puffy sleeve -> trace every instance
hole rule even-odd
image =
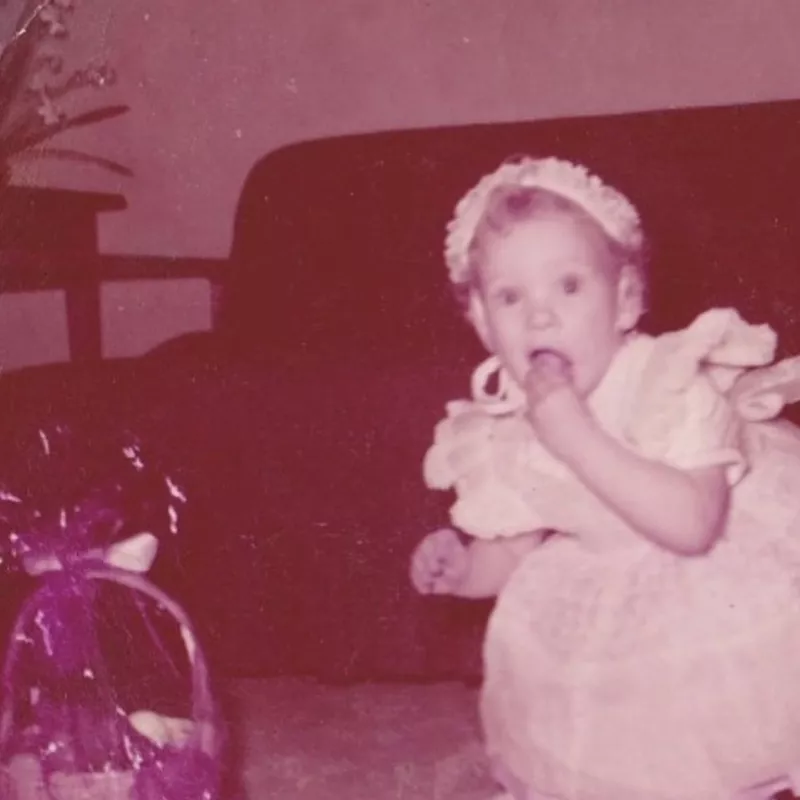
[[[733,407],[728,398],[717,389],[709,377],[701,371],[688,384],[672,401],[678,406],[672,420],[662,433],[662,458],[667,463],[686,470],[723,465],[730,485],[736,484],[743,477],[748,467],[741,443],[742,419]]]
[[[452,524],[470,536],[487,539],[516,536],[546,527],[541,509],[541,497],[554,478],[563,477],[565,469],[536,442],[530,423],[516,415],[491,415],[473,403],[459,402],[448,406],[448,416],[436,427],[433,444],[426,454],[423,466],[424,479],[429,489],[455,490],[455,501],[449,510]]]
[[[785,401],[800,395],[800,381],[795,371],[765,367],[774,359],[776,335],[769,326],[748,324],[733,309],[713,309],[702,314],[687,328],[658,337],[642,373],[626,435],[631,444],[645,455],[686,470],[715,466],[724,466],[730,485],[737,483],[749,469],[745,445],[748,422],[774,415]]]

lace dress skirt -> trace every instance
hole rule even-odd
[[[726,535],[707,557],[678,557],[646,544],[628,545],[618,551],[592,552],[573,539],[555,536],[521,563],[500,597],[488,627],[485,645],[485,679],[481,707],[488,752],[511,785],[525,788],[524,797],[566,800],[729,800],[743,789],[800,769],[800,532],[797,520],[797,493],[780,504],[758,494],[764,482],[745,479],[736,491]]]

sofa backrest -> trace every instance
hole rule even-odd
[[[642,212],[654,251],[651,272],[653,307],[647,324],[654,331],[681,324],[709,305],[735,305],[753,321],[768,320],[777,327],[786,348],[800,351],[800,330],[793,310],[800,305],[798,210],[800,206],[800,101],[746,106],[369,134],[300,143],[267,155],[250,171],[237,210],[231,268],[222,296],[220,330],[243,346],[282,355],[305,353],[364,359],[421,358],[474,361],[478,352],[451,297],[442,258],[444,228],[458,199],[478,178],[512,154],[555,155],[584,163],[629,195]]]

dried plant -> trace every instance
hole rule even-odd
[[[107,64],[92,64],[80,69],[66,71],[61,46],[68,33],[68,18],[74,10],[73,0],[23,0],[23,7],[13,25],[9,24],[9,0],[0,0],[0,22],[5,14],[5,39],[0,48],[0,183],[8,179],[10,161],[21,158],[47,158],[92,164],[122,175],[132,175],[127,167],[115,161],[74,150],[49,145],[51,138],[69,129],[95,124],[118,116],[130,110],[124,105],[110,105],[71,115],[62,108],[62,100],[69,94],[90,88],[99,89],[113,84],[117,76]]]

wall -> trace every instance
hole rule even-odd
[[[72,45],[77,54],[107,53],[119,70],[120,81],[109,97],[132,104],[129,116],[63,138],[92,152],[117,157],[135,169],[136,178],[118,180],[82,168],[43,166],[18,172],[19,180],[123,191],[130,210],[106,217],[101,226],[101,246],[106,252],[172,255],[225,256],[229,249],[234,207],[248,169],[261,155],[289,142],[344,133],[400,128],[794,98],[800,96],[800,54],[794,36],[800,25],[800,4],[793,0],[418,0],[227,0],[215,3],[192,0],[77,0],[79,18],[85,23]],[[171,316],[183,313],[180,291],[170,302]],[[131,353],[138,349],[134,323],[126,345]]]

